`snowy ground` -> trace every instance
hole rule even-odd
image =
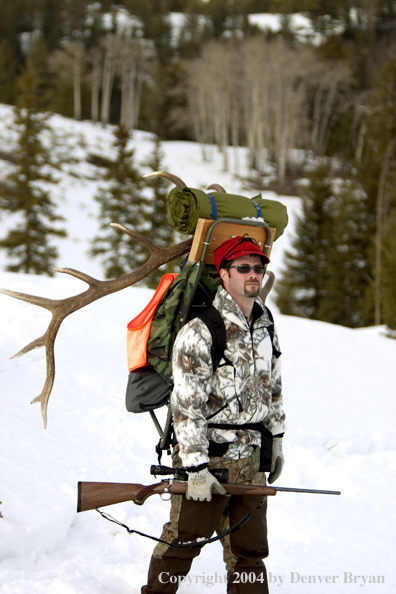
[[[43,430],[39,405],[28,404],[41,390],[46,365],[42,349],[14,360],[8,358],[44,332],[50,316],[45,310],[0,295],[0,381],[0,500],[0,594],[137,594],[145,580],[153,543],[101,519],[95,511],[76,514],[77,481],[81,480],[153,483],[148,466],[156,461],[154,446],[158,439],[150,418],[128,414],[123,405],[127,374],[125,341],[126,323],[144,307],[153,292],[146,289],[131,288],[95,303],[67,319],[61,327],[56,344],[57,374],[48,412],[48,428]],[[267,565],[274,593],[312,592],[394,594],[396,585],[393,555],[395,543],[396,438],[394,431],[396,342],[381,336],[381,327],[356,330],[276,314],[283,351],[284,391],[288,430],[285,440],[286,466],[278,485],[343,491],[341,497],[279,493],[269,504],[270,555]],[[85,163],[72,169],[79,177],[62,170],[56,194],[70,237],[59,241],[59,266],[76,267],[102,279],[99,265],[86,257],[87,241],[96,232],[96,204],[91,200],[99,181],[98,171]],[[168,168],[194,187],[219,182],[230,191],[240,191],[240,183],[222,170],[219,155],[213,163],[202,163],[199,148],[192,143],[164,143]],[[0,287],[58,298],[82,291],[86,285],[61,274],[52,279],[4,272],[5,258],[0,256]],[[81,156],[86,149],[109,154],[110,130],[57,117],[53,119],[65,150]],[[218,543],[207,546],[192,567],[190,584],[183,585],[180,593],[225,592],[221,547]],[[140,508],[130,502],[105,509],[135,529],[159,536],[170,505],[153,496]],[[278,272],[282,253],[292,234],[292,221],[283,237],[275,244],[271,266]],[[140,161],[152,150],[150,136],[137,133],[133,142]],[[4,151],[13,139],[3,125],[10,119],[9,108],[0,105],[0,134]],[[296,198],[285,198],[292,218],[299,205]],[[7,220],[1,220],[0,235],[5,233]],[[1,175],[8,167],[0,162]]]

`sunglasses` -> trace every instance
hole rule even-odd
[[[261,265],[257,265],[251,266],[248,264],[242,264],[240,265],[235,265],[228,267],[230,268],[234,268],[241,274],[248,274],[252,269],[256,274],[260,275],[264,274],[265,270],[265,266]]]

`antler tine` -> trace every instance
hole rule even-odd
[[[144,178],[157,177],[161,177],[170,181],[182,189],[187,188],[187,186],[184,181],[175,175],[168,172],[156,171],[155,172],[151,172],[143,175]]]
[[[215,183],[215,184],[208,185],[206,189],[208,190],[212,189],[218,192],[222,193],[226,193],[226,190],[219,184]]]
[[[192,242],[192,238],[165,249],[159,248],[152,242],[142,235],[117,223],[111,225],[116,227],[147,247],[150,252],[150,257],[144,264],[135,271],[117,279],[105,281],[98,280],[82,272],[69,268],[60,268],[55,270],[75,277],[87,283],[89,288],[82,293],[63,299],[50,299],[16,292],[5,289],[0,289],[3,294],[43,307],[51,311],[52,318],[44,335],[28,344],[12,358],[20,356],[40,346],[46,346],[46,377],[43,389],[40,395],[33,399],[31,403],[40,402],[44,428],[47,426],[47,408],[55,377],[55,364],[54,345],[57,334],[63,320],[72,313],[101,298],[133,285],[164,264],[189,252]]]
[[[51,305],[53,302],[53,300],[42,297],[29,295],[22,293],[0,288],[0,292],[8,296],[34,304],[49,310],[51,310]]]
[[[275,274],[271,271],[266,271],[266,275],[268,275],[268,278],[265,284],[262,288],[260,292],[260,296],[264,304],[269,293],[272,289],[274,285],[275,281]]]

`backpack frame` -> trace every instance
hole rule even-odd
[[[159,394],[158,402],[153,404],[153,406],[142,411],[134,411],[127,409],[133,412],[144,412],[148,411],[157,430],[160,437],[159,441],[155,449],[158,456],[158,462],[161,463],[162,452],[166,450],[169,456],[173,438],[173,431],[172,412],[169,400],[171,388],[155,369],[149,372],[152,377],[146,379],[143,375],[143,381],[147,382],[151,382],[152,389]],[[264,220],[248,219],[239,219],[225,217],[214,220],[210,225],[202,244],[202,250],[198,262],[199,269],[193,286],[187,301],[183,310],[183,317],[179,322],[179,327],[183,326],[192,319],[192,310],[194,297],[199,286],[207,295],[207,293],[200,283],[201,276],[204,269],[209,246],[213,245],[213,241],[212,236],[215,229],[220,223],[229,223],[233,225],[245,225],[253,227],[263,227],[266,231],[266,239],[263,251],[264,255],[269,255],[272,246],[274,235],[274,231]],[[213,342],[212,349],[212,359],[215,370],[225,348],[225,343],[220,332],[213,332],[208,321],[203,312],[201,314],[196,313],[207,325],[211,333]],[[166,404],[168,408],[166,419],[162,427],[154,411],[155,408],[161,407]],[[210,303],[205,309],[209,309]]]

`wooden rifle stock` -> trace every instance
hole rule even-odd
[[[187,486],[187,482],[181,481],[171,481],[173,479],[147,486],[139,484],[121,483],[83,482],[78,482],[78,499],[77,512],[86,511],[106,506],[128,501],[132,501],[138,505],[142,505],[149,496],[156,494],[171,493],[182,494],[186,492]],[[231,484],[222,484],[229,495],[254,495],[259,496],[276,495],[277,489],[273,487],[251,485]],[[216,489],[212,493],[217,494]]]
[[[147,498],[155,494],[171,493],[180,494],[184,494],[187,489],[187,482],[177,480],[169,479],[147,486],[139,484],[124,483],[78,482],[78,501],[77,512],[86,511],[106,506],[128,501],[132,501],[138,505],[143,505]],[[319,490],[299,488],[281,487],[272,487],[255,485],[235,484],[222,484],[228,495],[274,496],[278,491],[283,492],[305,493],[335,495],[341,495],[340,491]],[[218,495],[217,491],[213,489],[213,494]]]

